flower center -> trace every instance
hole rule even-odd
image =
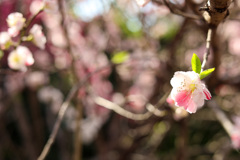
[[[196,88],[196,84],[192,84],[194,83],[190,84],[190,90],[193,92]]]

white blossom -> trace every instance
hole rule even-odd
[[[150,0],[134,0],[136,1],[138,5],[142,7],[146,5]]]
[[[16,12],[14,13],[9,14],[6,21],[7,21],[9,27],[8,32],[10,35],[14,37],[18,35],[20,30],[22,29],[24,25],[26,20],[21,13]]]
[[[40,25],[36,24],[34,24],[34,26],[30,29],[30,33],[33,37],[33,43],[38,47],[42,49],[43,49],[45,48],[46,38],[43,33],[42,31],[42,27]]]
[[[0,47],[1,49],[5,49],[8,48],[9,43],[11,43],[11,38],[9,34],[7,33],[9,32],[0,32]]]
[[[19,70],[24,71],[28,70],[27,69],[27,66],[33,65],[34,61],[31,51],[26,47],[22,46],[18,46],[16,49],[11,52],[10,53],[8,57],[8,64],[11,69]]]
[[[185,72],[179,71],[180,72],[175,72],[174,76],[171,80],[170,82],[173,88],[171,92],[171,98],[175,101],[175,105],[180,107],[184,107],[187,112],[191,113],[195,113],[197,109],[198,108],[204,105],[204,100],[209,100],[211,99],[211,95],[210,93],[203,82],[201,82],[201,81],[198,74],[192,71]]]
[[[35,15],[37,13],[46,6],[45,5],[45,4],[43,0],[36,0],[32,1],[32,3],[30,4],[30,8],[29,9],[31,13],[31,14]]]

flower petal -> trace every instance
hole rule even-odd
[[[204,87],[203,92],[205,96],[206,101],[207,100],[210,100],[212,96],[211,95],[208,89],[206,87],[205,89]]]
[[[185,110],[190,113],[195,113],[197,109],[197,106],[194,101],[190,99],[188,106],[189,107]]]
[[[176,95],[175,100],[175,105],[177,106],[181,106],[185,108],[186,110],[188,107],[188,105],[191,98],[191,92],[185,90],[180,92]]]

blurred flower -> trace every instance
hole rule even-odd
[[[210,93],[203,82],[200,81],[199,74],[198,74],[192,71],[185,72],[179,71],[180,72],[175,72],[174,76],[171,80],[170,82],[173,88],[171,92],[171,98],[175,101],[175,105],[180,107],[180,106],[184,107],[187,112],[191,113],[195,113],[198,107],[202,107],[204,103],[204,99],[209,100],[211,99],[211,95]]]
[[[166,100],[169,105],[173,110],[174,111],[173,114],[173,118],[177,121],[181,120],[183,118],[187,117],[189,115],[187,111],[185,109],[177,107],[176,105],[175,107],[175,102],[171,97],[170,95]]]
[[[44,11],[53,13],[57,11],[58,9],[58,7],[57,0],[43,0],[44,4],[45,4],[44,9]]]
[[[32,3],[30,5],[30,9],[29,7],[31,14],[33,14],[34,15],[42,9],[43,9],[45,5],[44,1],[40,0],[36,0],[32,1]]]
[[[6,49],[10,46],[11,40],[11,38],[9,34],[7,33],[9,32],[0,32],[0,48],[4,50],[5,49]]]
[[[39,100],[47,104],[50,104],[52,112],[56,114],[57,114],[60,109],[61,106],[63,102],[64,96],[62,92],[58,89],[51,86],[47,86],[42,88],[41,88],[38,93],[38,96]]]
[[[233,148],[238,149],[240,149],[240,134],[239,130],[234,132],[233,133],[231,136],[232,144]]]
[[[21,13],[16,12],[14,13],[9,14],[6,21],[7,21],[8,25],[10,28],[8,29],[8,33],[12,36],[14,37],[18,35],[20,30],[22,29],[24,25],[26,20]]]
[[[22,46],[18,46],[16,49],[11,52],[10,53],[8,57],[8,64],[11,69],[22,70],[20,71],[25,71],[27,70],[26,66],[29,66],[33,64],[34,62],[34,61],[31,51],[26,47]]]
[[[43,72],[37,71],[33,72],[30,72],[25,78],[26,85],[31,88],[34,89],[38,88],[38,87],[48,83],[49,82],[49,78],[47,74]]]
[[[146,5],[150,0],[136,0],[137,4],[142,7]]]
[[[35,23],[31,29],[30,28],[30,33],[33,37],[33,43],[38,47],[41,49],[44,49],[45,48],[46,38],[43,33],[42,31],[42,27],[40,25],[36,24]]]
[[[233,119],[234,124],[233,129],[231,133],[231,139],[233,148],[238,149],[240,149],[240,117],[238,116],[234,116]]]

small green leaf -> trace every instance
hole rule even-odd
[[[210,68],[212,69],[208,69],[200,73],[200,79],[202,79],[206,77],[210,74],[216,69],[214,68]]]
[[[125,62],[129,57],[129,53],[125,51],[120,51],[122,52],[115,53],[111,59],[112,63],[117,64],[119,64]]]
[[[194,52],[191,60],[192,66],[192,70],[197,73],[200,74],[201,70],[201,62],[197,55],[196,55]]]

